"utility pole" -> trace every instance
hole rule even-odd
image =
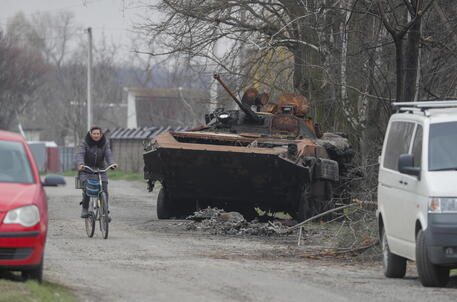
[[[92,118],[93,120],[92,113],[92,30],[90,26],[88,29],[87,27],[88,37],[88,55],[87,76],[87,128],[89,132],[91,125],[92,127]]]

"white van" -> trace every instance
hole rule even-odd
[[[385,276],[393,278],[403,278],[406,271],[407,259],[415,260],[420,281],[425,286],[445,286],[449,279],[450,269],[457,267],[457,101],[437,101],[433,102],[413,102],[393,104],[397,112],[392,115],[389,122],[380,159],[378,191],[378,208],[377,212],[380,239],[382,244],[384,271]]]

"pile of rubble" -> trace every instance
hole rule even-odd
[[[224,210],[216,208],[208,208],[201,210],[186,218],[188,220],[193,220],[187,224],[186,229],[189,230],[197,230],[210,232],[212,234],[219,235],[223,234],[228,235],[246,235],[267,236],[284,233],[287,228],[277,221],[274,222],[270,221],[263,223],[256,219],[250,222],[246,221],[242,214],[235,212],[225,212]]]

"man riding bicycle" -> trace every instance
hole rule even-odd
[[[83,188],[85,188],[85,182],[93,175],[84,169],[84,165],[97,169],[103,169],[105,166],[105,162],[109,165],[113,165],[113,168],[117,168],[118,165],[114,163],[114,161],[109,143],[106,139],[100,127],[96,126],[92,126],[86,136],[84,140],[81,141],[79,150],[76,156],[76,161],[80,175],[79,176]],[[81,218],[86,218],[88,215],[88,210],[90,197],[83,190],[82,199],[82,207]],[[105,172],[101,174],[102,180],[102,185],[108,201],[108,178]]]

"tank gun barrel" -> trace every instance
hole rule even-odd
[[[218,81],[232,98],[237,104],[244,113],[252,120],[258,122],[262,119],[248,106],[240,102],[234,94],[221,79],[219,74],[218,73],[214,73],[213,77]]]

